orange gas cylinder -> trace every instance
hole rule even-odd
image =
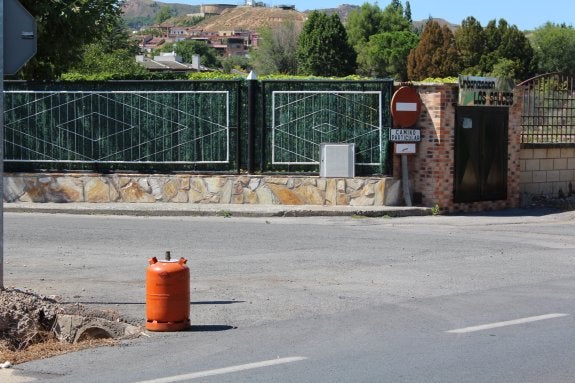
[[[146,272],[146,329],[152,331],[177,331],[184,330],[190,327],[190,276],[189,269],[186,265],[187,260],[183,258],[171,261],[168,252],[165,260],[158,260],[156,257],[149,259],[149,266]]]

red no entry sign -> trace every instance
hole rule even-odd
[[[421,111],[421,100],[415,88],[406,86],[402,86],[394,94],[391,101],[391,112],[395,126],[405,128],[413,126],[418,121]]]

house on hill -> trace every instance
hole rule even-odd
[[[199,56],[194,56],[193,63],[183,63],[182,57],[177,55],[173,51],[156,56],[152,59],[141,55],[136,56],[136,62],[146,68],[147,70],[155,72],[182,72],[199,71],[201,68],[199,62]]]
[[[162,24],[157,27],[161,30],[163,36],[154,38],[150,36],[143,38],[139,48],[146,52],[150,52],[154,49],[158,49],[164,44],[171,44],[190,39],[203,42],[217,51],[219,55],[223,57],[234,56],[246,56],[251,47],[256,47],[259,36],[257,33],[246,30],[234,30],[210,31],[203,30],[191,27],[177,27],[172,25]]]

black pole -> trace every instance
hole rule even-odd
[[[238,175],[241,174],[242,156],[242,131],[241,127],[242,121],[242,90],[243,84],[240,79],[236,84],[236,102],[237,106],[236,109],[236,128],[237,126],[236,135],[236,171]]]
[[[264,173],[265,169],[266,147],[266,136],[267,132],[266,131],[267,127],[266,122],[266,96],[265,82],[261,82],[261,87],[260,108],[261,112],[260,123],[260,155],[259,160],[260,164],[259,169],[260,169],[260,173]]]
[[[0,81],[0,190],[4,191],[4,184],[3,180],[4,176],[4,36],[4,0],[0,4]],[[0,202],[0,290],[4,290],[4,259],[3,216],[4,207],[2,198]]]
[[[253,174],[255,167],[255,139],[256,111],[256,103],[257,81],[257,77],[253,71],[247,76],[248,88],[248,114],[247,118],[248,126],[248,149],[247,170],[249,174]]]

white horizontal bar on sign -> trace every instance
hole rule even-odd
[[[395,154],[415,154],[416,152],[416,144],[414,143],[395,143],[394,146],[394,150]]]
[[[449,333],[462,334],[504,327],[535,322],[540,321],[558,318],[569,316],[568,314],[558,313],[554,313],[545,315],[530,317],[507,321],[488,324],[475,326],[451,330],[445,332]]]
[[[417,110],[417,103],[411,103],[401,102],[397,102],[396,105],[396,111],[416,112]]]

